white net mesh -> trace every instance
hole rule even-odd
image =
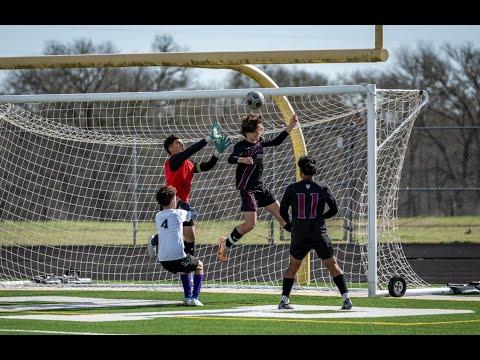
[[[176,284],[179,276],[168,273],[146,255],[146,239],[155,232],[154,218],[158,208],[154,193],[165,181],[163,168],[167,155],[162,145],[167,135],[176,134],[188,146],[207,136],[213,120],[219,121],[223,131],[236,142],[240,140],[240,119],[250,111],[245,107],[242,96],[224,97],[220,94],[209,98],[150,100],[0,103],[0,261],[0,281],[27,279],[44,274],[62,275],[68,269],[76,269],[96,285]],[[328,183],[337,199],[340,210],[336,218],[326,221],[336,256],[350,286],[365,287],[367,268],[367,119],[366,94],[311,94],[286,96],[298,115],[308,154],[316,158],[319,165],[318,178]],[[231,285],[239,287],[257,285],[272,286],[279,285],[289,260],[289,234],[283,232],[265,209],[259,210],[257,226],[233,247],[225,264],[216,261],[217,239],[230,233],[242,220],[239,195],[235,187],[235,166],[227,163],[226,154],[211,171],[194,175],[190,204],[200,213],[196,223],[196,255],[205,263],[206,286]],[[395,274],[404,275],[410,287],[427,285],[412,270],[403,253],[396,226],[398,189],[403,161],[411,129],[424,100],[419,91],[378,90],[376,94],[377,105],[378,275],[380,289]],[[266,186],[280,200],[287,185],[295,181],[296,167],[291,138],[287,138],[281,146],[265,149],[263,178]],[[273,137],[286,127],[281,112],[270,96],[266,96],[266,104],[260,111],[264,120],[266,138]],[[321,261],[311,253],[311,286],[325,288],[335,287]],[[214,147],[210,144],[191,158],[196,162],[207,161]]]

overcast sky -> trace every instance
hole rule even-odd
[[[111,41],[119,52],[129,53],[152,52],[151,46],[156,34],[170,34],[179,45],[187,48],[191,51],[233,51],[333,49],[374,48],[374,25],[341,26],[327,25],[200,25],[132,25],[0,25],[0,56],[22,56],[42,54],[47,41],[54,40],[66,43],[82,38],[90,39],[97,45],[106,41]],[[384,47],[390,52],[390,58],[386,63],[364,64],[332,64],[288,65],[295,68],[304,68],[308,70],[323,73],[331,79],[339,73],[349,73],[358,69],[368,69],[374,67],[381,69],[391,65],[395,56],[395,51],[402,46],[415,46],[421,42],[431,43],[435,46],[440,46],[446,42],[456,45],[469,41],[480,47],[480,25],[384,25]],[[196,70],[199,79],[202,83],[213,82],[221,88],[228,70]],[[4,78],[8,70],[0,70],[0,79]]]

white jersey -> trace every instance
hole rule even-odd
[[[181,259],[187,256],[184,251],[183,234],[183,222],[191,220],[191,212],[180,209],[168,209],[160,211],[156,215],[156,224],[158,235],[158,253],[157,257],[158,261],[168,261]]]

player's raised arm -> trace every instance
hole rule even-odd
[[[289,124],[285,130],[288,133],[290,133],[297,124],[298,122],[298,116],[294,113],[291,118]]]
[[[268,147],[277,146],[281,144],[288,136],[291,131],[296,125],[298,121],[298,116],[294,113],[292,116],[289,124],[281,133],[271,140],[266,141],[262,140],[261,142],[263,147]]]

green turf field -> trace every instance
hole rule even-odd
[[[447,309],[470,310],[474,313],[462,314],[390,317],[321,319],[309,318],[264,318],[232,317],[219,315],[191,317],[182,316],[153,318],[147,320],[100,322],[83,322],[32,320],[22,320],[10,318],[0,318],[0,334],[25,334],[76,333],[129,334],[291,334],[299,335],[306,334],[465,334],[480,334],[480,301],[448,301],[394,298],[353,298],[354,310],[359,307],[369,307],[395,309],[409,308],[414,309]],[[70,316],[90,314],[135,313],[153,313],[161,311],[222,310],[242,306],[268,305],[274,308],[279,300],[279,295],[241,294],[224,294],[204,292],[201,297],[205,307],[196,308],[172,305],[72,310],[43,310],[16,312],[0,311],[0,316],[7,316],[33,314],[61,314]],[[13,303],[4,302],[5,297],[34,295],[98,297],[114,299],[167,300],[181,300],[181,293],[141,291],[139,292],[125,291],[13,291],[0,290],[0,306]],[[291,297],[292,305],[301,305],[340,306],[340,297],[299,296],[293,293]]]
[[[79,245],[133,245],[132,230],[132,223],[126,222],[60,221],[31,222],[21,221],[0,221],[0,244],[35,245],[66,245],[70,244]],[[415,243],[444,243],[461,242],[480,243],[480,216],[466,216],[464,217],[429,217],[399,218],[398,223],[398,230],[402,242]],[[230,233],[234,226],[238,225],[239,221],[206,221],[196,223],[197,244],[216,244],[219,237]],[[270,223],[266,221],[259,221],[255,229],[242,239],[242,244],[267,244],[269,240]],[[139,222],[138,227],[137,238],[138,244],[143,245],[149,234],[155,233],[155,226],[153,222]],[[344,236],[341,220],[327,221],[330,237],[335,241],[342,243]],[[275,242],[280,243],[288,243],[289,237],[287,233],[281,241],[279,226],[275,226]]]

